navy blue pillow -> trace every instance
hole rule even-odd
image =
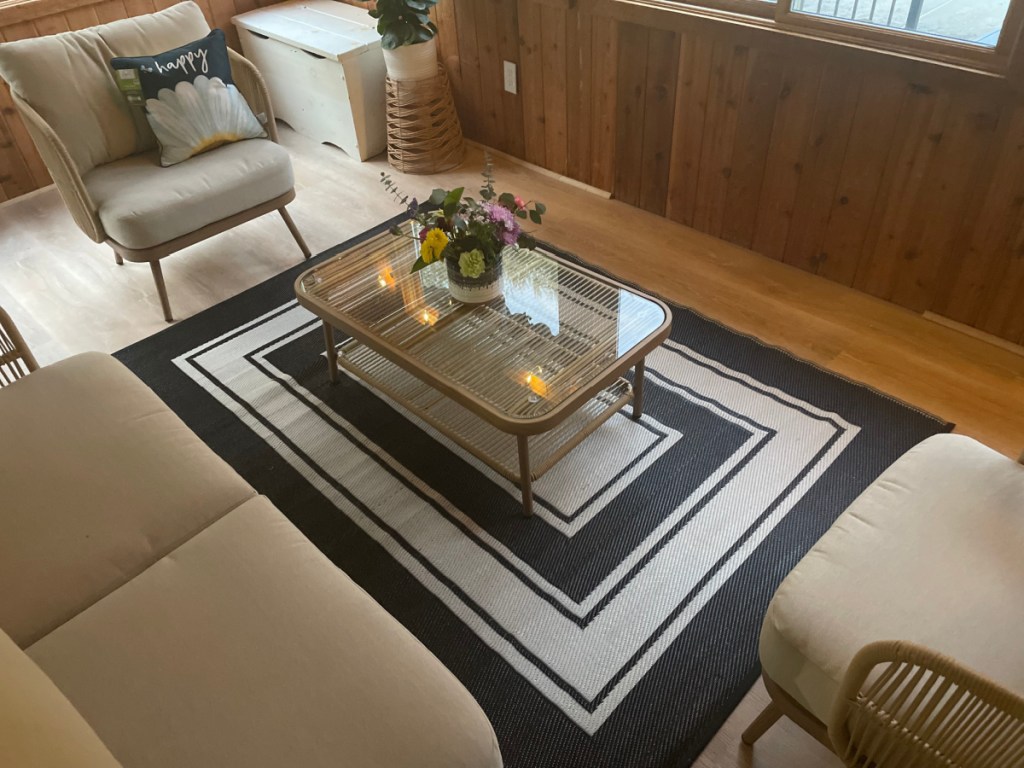
[[[111,60],[118,86],[131,104],[145,105],[148,121],[160,145],[162,165],[169,166],[224,144],[251,138],[265,138],[267,134],[234,84],[224,34],[219,28],[201,39],[168,51],[149,56],[118,57]]]

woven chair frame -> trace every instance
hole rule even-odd
[[[857,654],[846,673],[828,731],[836,752],[847,766],[892,768],[1021,768],[1024,764],[1024,698],[945,656],[908,642],[890,641],[868,645]]]
[[[38,369],[39,365],[10,316],[4,309],[0,306],[0,387],[6,386]]]

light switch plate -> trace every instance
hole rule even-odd
[[[514,94],[518,94],[517,81],[517,68],[515,62],[504,61],[504,90],[509,93]]]

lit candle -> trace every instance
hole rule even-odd
[[[438,314],[434,309],[425,308],[417,316],[420,323],[424,325],[432,326],[438,321]]]
[[[542,378],[537,374],[530,372],[525,375],[524,382],[534,393],[542,397],[546,397],[548,392],[548,387]]]
[[[390,269],[386,269],[378,275],[378,283],[381,288],[385,288],[394,287],[395,281]]]

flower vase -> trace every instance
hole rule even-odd
[[[448,275],[449,291],[451,295],[455,300],[465,303],[484,303],[497,298],[502,295],[502,277],[503,271],[502,256],[499,252],[496,260],[487,266],[477,276],[468,276],[464,274],[459,260],[466,254],[454,254],[446,255],[445,260]]]

